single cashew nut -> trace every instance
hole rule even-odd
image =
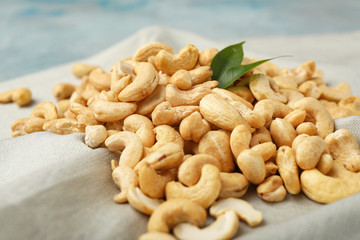
[[[123,129],[124,131],[128,131],[136,133],[139,137],[144,147],[152,147],[155,141],[155,134],[153,130],[154,126],[150,119],[144,116],[137,114],[132,114],[124,119]]]
[[[297,135],[306,134],[310,136],[313,136],[317,134],[317,129],[314,123],[310,122],[304,122],[300,124],[296,127],[296,133]]]
[[[350,116],[354,115],[350,108],[340,106],[335,102],[328,101],[323,99],[320,100],[320,101],[330,113],[333,119],[341,118]]]
[[[100,91],[103,90],[110,90],[111,82],[111,76],[109,73],[105,73],[101,68],[97,68],[93,70],[92,70],[89,75],[89,81],[94,88]]]
[[[352,96],[345,98],[339,101],[339,106],[349,108],[355,116],[356,115],[360,115],[360,97],[355,96]]]
[[[250,147],[252,147],[259,144],[267,142],[272,142],[272,140],[270,132],[267,128],[263,127],[257,129],[256,130],[253,134],[252,132],[252,137],[250,143]]]
[[[64,118],[64,113],[69,109],[70,105],[70,100],[68,99],[62,99],[64,100],[59,100],[57,104],[58,110],[58,118]]]
[[[279,89],[288,89],[297,90],[297,84],[296,80],[294,76],[289,76],[289,75],[287,76],[275,76],[271,78],[275,81],[275,83],[278,85]]]
[[[249,87],[252,93],[257,100],[270,99],[272,99],[278,101],[282,103],[286,103],[287,102],[287,98],[283,95],[281,94],[277,85],[274,80],[267,76],[263,74],[255,74],[250,76],[249,83]]]
[[[0,103],[4,103],[15,102],[19,107],[24,106],[30,103],[32,95],[31,91],[27,88],[17,88],[19,89],[15,89],[3,92],[4,93],[0,93]]]
[[[210,66],[212,60],[219,51],[217,49],[213,48],[209,48],[199,53],[199,64],[202,66]]]
[[[276,159],[276,165],[277,163],[279,173],[282,179],[287,190],[290,194],[297,194],[301,191],[298,167],[296,163],[295,156],[293,149],[287,146],[283,146],[278,149]]]
[[[295,151],[296,157],[296,161],[298,165],[301,169],[307,170],[310,169],[315,168],[319,161],[322,154],[327,150],[327,146],[325,140],[318,136],[309,136],[304,134],[302,135],[297,136],[293,142],[292,147]]]
[[[173,51],[171,47],[163,43],[159,42],[153,42],[144,45],[137,50],[134,55],[133,59],[138,62],[144,62],[148,61],[150,57],[156,56],[161,50],[164,50],[170,53],[174,52]]]
[[[272,138],[278,147],[285,146],[291,146],[293,141],[297,135],[296,131],[291,123],[285,120],[280,118],[276,118],[276,119],[272,121],[270,127],[270,131]]]
[[[186,90],[190,88],[191,88],[192,84],[191,76],[189,72],[183,69],[180,69],[171,76],[169,80],[169,83],[174,85],[178,88],[182,90]]]
[[[72,84],[68,83],[59,83],[53,86],[52,93],[54,97],[58,100],[67,99],[71,97],[72,93],[76,90],[76,86]]]
[[[280,176],[276,175],[273,175],[269,177],[257,187],[257,193],[259,197],[266,201],[271,202],[279,202],[283,200],[286,196],[286,191],[283,185],[283,182]]]
[[[217,167],[218,167],[219,171],[222,171],[221,166],[218,160],[214,157],[210,155],[206,154],[198,154],[191,156],[184,161],[180,166],[178,172],[178,178],[181,183],[189,187],[195,185],[199,180],[201,176],[201,171],[204,165],[207,164],[211,164]]]
[[[206,212],[204,208],[198,204],[192,201],[185,199],[169,199],[161,204],[159,207],[157,207],[151,216],[148,223],[148,232],[162,232],[169,233],[174,226],[180,223],[187,222],[195,225],[199,227],[203,226],[206,220]]]
[[[217,218],[212,224],[206,227],[201,229],[194,225],[187,223],[181,223],[176,225],[173,230],[175,236],[181,239],[224,239],[222,240],[232,239],[238,230],[238,218],[235,212],[229,209],[219,216]]]
[[[34,132],[43,131],[43,124],[44,124],[46,120],[42,118],[34,117],[30,117],[32,118],[25,118],[17,119],[11,126],[12,133],[12,137],[15,137],[25,135]]]
[[[285,120],[291,123],[295,129],[298,125],[299,125],[305,121],[306,116],[306,112],[303,110],[294,110],[285,116],[284,119]]]
[[[107,132],[106,128],[102,125],[94,125],[92,126],[86,126],[85,131],[85,144],[90,147],[92,148],[96,148],[97,147],[106,140],[107,136]]]
[[[299,85],[305,81],[311,79],[316,70],[316,65],[314,61],[306,61],[301,64],[295,69],[293,70],[293,74],[295,74],[298,85]]]
[[[314,81],[307,81],[303,83],[298,87],[299,92],[303,94],[306,97],[311,97],[317,99],[319,98],[322,92],[321,90]]]
[[[114,197],[114,201],[117,203],[125,203],[127,202],[127,198],[128,192],[130,187],[135,187],[138,185],[138,181],[136,173],[130,168],[126,166],[118,166],[113,170],[112,175],[113,180],[115,184],[121,191],[121,192]]]
[[[118,98],[121,101],[139,101],[145,98],[151,94],[154,90],[158,84],[159,80],[159,76],[156,70],[152,64],[146,62],[142,62],[136,64],[134,68],[134,72],[136,76],[132,83],[127,86],[119,93]]]
[[[316,167],[321,173],[326,174],[332,169],[334,161],[333,162],[333,157],[328,153],[323,153]]]
[[[234,170],[235,165],[233,159],[233,157],[230,146],[230,135],[227,131],[221,130],[215,131],[210,131],[203,135],[199,143],[198,148],[198,152],[200,153],[212,155],[214,157],[220,162],[222,171],[226,172],[230,172]]]
[[[195,69],[189,71],[189,72],[191,79],[192,85],[195,85],[203,83],[206,81],[210,80],[213,73],[211,68],[208,66],[204,66],[200,67],[196,67]]]
[[[188,90],[183,91],[178,89],[175,85],[171,84],[166,85],[165,97],[166,101],[170,102],[170,103],[173,107],[177,106],[190,105],[198,105],[201,99],[208,94],[211,93],[211,89],[207,87],[199,87]]]
[[[293,109],[287,105],[284,104],[278,101],[271,99],[263,99],[265,100],[261,100],[255,104],[253,112],[257,113],[262,116],[265,120],[267,122],[271,120],[273,118],[283,118],[288,114],[293,111]]]
[[[352,93],[351,88],[348,83],[344,82],[340,82],[336,87],[332,88],[328,87],[324,84],[325,85],[320,85],[319,88],[321,91],[321,98],[329,101],[333,101],[337,102],[344,98],[346,98],[352,96]]]
[[[235,108],[230,105],[226,100],[219,96],[215,94],[209,94],[202,98],[199,105],[200,107],[200,112],[206,120],[223,129],[228,130],[232,130],[238,125],[243,124],[248,125],[246,121]]]
[[[231,133],[230,138],[230,144],[231,150],[236,159],[242,151],[246,149],[249,149],[249,147],[252,136],[248,128],[244,125],[239,125],[235,127]]]
[[[248,87],[246,86],[240,86],[236,85],[232,87],[227,87],[229,88],[225,89],[239,96],[247,101],[247,102],[252,103],[254,102],[255,98]]]
[[[318,169],[314,169],[308,170],[303,171],[300,177],[302,190],[306,196],[313,200],[317,202],[324,203],[330,203],[353,194],[360,192],[360,174],[349,171],[346,169],[341,161],[335,160],[332,168],[330,172],[326,175],[322,174]]]
[[[84,127],[79,124],[76,120],[72,119],[63,118],[61,119],[55,119],[47,121],[43,124],[43,130],[46,131],[55,133],[61,135],[72,134],[70,133],[84,132]]]
[[[288,106],[293,107],[295,103],[299,100],[303,98],[305,98],[305,96],[301,93],[296,90],[286,89],[281,89],[280,91],[287,99],[288,100],[287,103]]]
[[[234,210],[237,215],[239,219],[247,223],[249,226],[254,227],[258,225],[262,222],[263,217],[261,212],[255,209],[251,204],[244,200],[236,198],[225,198],[227,199],[222,199],[217,201],[211,206],[210,211],[210,215],[214,216],[218,216],[229,210]]]
[[[332,118],[331,115],[321,103],[317,100],[313,98],[309,97],[301,99],[294,104],[294,109],[298,109],[306,111],[309,114],[314,118],[316,122],[315,123],[316,129],[317,127],[318,134],[321,138],[325,138],[326,136],[334,131],[334,123]]]
[[[261,155],[257,152],[251,149],[245,149],[247,150],[243,150],[237,158],[237,164],[244,175],[248,181],[254,184],[259,184],[264,181],[266,173],[265,163],[264,160]]]
[[[273,157],[276,152],[276,148],[277,149],[275,144],[271,142],[266,142],[264,143],[258,144],[252,147],[251,149],[256,152],[260,154],[264,161],[268,161],[269,160]]]
[[[143,151],[143,147],[140,139],[138,135],[132,132],[127,131],[123,131],[112,135],[107,138],[105,142],[105,146],[111,151],[122,151],[119,161],[119,166],[126,166],[130,168],[134,168],[136,164],[140,161]]]
[[[138,102],[137,103],[137,109],[135,113],[146,116],[152,112],[158,104],[162,103],[161,102],[165,101],[165,91],[166,87],[164,86],[158,85],[155,89],[149,96],[142,100]]]
[[[346,169],[350,171],[356,172],[360,170],[360,150],[359,146],[355,137],[349,130],[345,129],[340,129],[330,134],[325,138],[325,140],[329,148],[330,153],[333,158],[343,163]]]
[[[220,199],[223,198],[239,198],[243,196],[246,192],[248,188],[248,182],[244,175],[240,173],[236,172],[228,173],[224,172],[220,172],[221,188],[218,198]]]
[[[187,70],[191,70],[195,65],[198,59],[198,54],[199,54],[198,50],[194,45],[190,44],[188,44],[175,55],[173,55],[167,51],[163,50],[159,51],[155,58],[155,63],[156,67],[164,73],[171,75],[175,73],[177,71],[181,69]]]
[[[199,111],[199,107],[197,106],[182,106],[172,107],[170,103],[166,101],[163,102],[156,106],[151,115],[152,120],[155,126],[156,125],[163,125],[161,124],[174,125],[180,123],[184,118],[190,115],[195,111]]]
[[[172,199],[183,198],[188,199],[196,203],[205,208],[209,207],[218,197],[221,188],[220,173],[219,169],[215,166],[210,164],[205,164],[202,169],[201,176],[199,180],[195,185],[188,187],[184,187],[181,183],[173,181],[168,183],[165,190],[167,199]]]
[[[210,126],[206,120],[202,118],[201,114],[198,112],[194,112],[189,116],[183,119],[180,124],[179,127],[179,131],[181,135],[184,140],[191,140],[198,143],[204,134],[205,134],[211,130]]]
[[[87,64],[81,63],[77,63],[73,65],[72,69],[72,73],[78,78],[82,78],[89,75],[91,71],[92,71],[97,68],[98,68],[98,66],[94,66]]]

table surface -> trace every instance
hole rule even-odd
[[[228,1],[204,0],[166,1],[144,0],[133,0],[118,1],[104,0],[22,0],[14,1],[0,0],[0,81],[4,81],[64,63],[88,57],[126,38],[140,29],[152,25],[160,25],[195,32],[205,37],[217,40],[226,39],[240,39],[245,40],[256,37],[282,36],[327,33],[348,32],[360,29],[360,0],[305,0],[299,1],[277,0]]]

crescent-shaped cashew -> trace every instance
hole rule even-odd
[[[179,131],[181,135],[184,140],[191,140],[197,143],[198,143],[204,134],[211,130],[210,126],[206,120],[202,118],[201,114],[198,112],[194,112],[189,116],[183,119],[180,124],[179,127]]]
[[[221,186],[220,175],[220,171],[216,166],[209,164],[205,164],[202,169],[200,178],[198,182],[194,185],[190,187],[184,187],[181,183],[172,181],[167,184],[165,191],[167,199],[172,199],[183,198],[188,199],[200,205],[205,208],[209,207],[217,198],[220,192]]]
[[[124,131],[128,131],[136,133],[139,136],[143,146],[146,147],[150,147],[154,145],[155,139],[154,126],[150,119],[144,116],[137,114],[132,114],[124,119],[124,123],[123,128]]]
[[[360,174],[349,171],[344,167],[342,162],[335,160],[331,171],[326,175],[322,174],[318,169],[307,170],[303,171],[300,177],[302,190],[306,196],[313,200],[317,202],[324,203],[330,203],[353,194],[360,192]]]
[[[263,217],[261,212],[255,209],[251,204],[244,200],[236,198],[228,198],[226,199],[222,199],[217,201],[211,206],[210,211],[210,215],[214,216],[218,216],[229,210],[234,210],[237,215],[239,219],[247,223],[249,226],[254,227],[258,225],[262,222]]]
[[[104,99],[97,98],[89,105],[90,109],[92,109],[94,113],[95,118],[99,121],[104,122],[112,122],[124,119],[125,118],[135,112],[136,110],[137,105],[135,103],[119,102],[111,102],[103,100]]]
[[[177,172],[175,168],[167,170],[166,174],[161,175],[157,173],[155,169],[152,168],[148,162],[144,162],[138,172],[140,189],[148,196],[152,198],[157,198],[155,199],[163,198],[165,195],[165,188],[167,183],[176,179]]]
[[[274,143],[270,142],[264,142],[266,143],[261,143],[256,145],[251,148],[252,150],[260,154],[264,161],[268,161],[269,160],[273,157],[276,152],[277,147],[276,146]]]
[[[128,191],[127,198],[128,201],[132,207],[141,212],[148,215],[151,215],[156,208],[164,201],[160,199],[155,199],[147,197],[139,188],[134,186],[130,186]]]
[[[220,163],[222,171],[226,172],[230,172],[234,170],[235,166],[232,153],[230,146],[230,132],[223,130],[217,130],[215,131],[210,131],[203,135],[198,145],[198,153],[209,154],[216,158]]]
[[[149,96],[142,100],[138,102],[137,103],[137,109],[135,113],[140,114],[146,116],[152,112],[158,104],[159,104],[164,101],[165,101],[165,91],[166,87],[164,86],[158,85],[155,89]]]
[[[164,50],[170,53],[172,53],[173,52],[172,47],[160,42],[153,42],[144,45],[138,49],[135,53],[133,57],[134,60],[138,62],[146,62],[151,57],[156,56],[159,51]]]
[[[252,93],[257,100],[272,99],[278,101],[282,103],[286,103],[287,102],[287,98],[283,95],[281,94],[279,89],[275,81],[269,77],[263,74],[254,74],[250,76],[249,83],[249,87]]]
[[[248,125],[246,121],[234,107],[227,101],[223,98],[215,94],[209,94],[202,98],[199,105],[200,107],[200,112],[206,120],[223,129],[232,131],[236,126],[241,124]]]
[[[187,223],[182,223],[175,226],[173,230],[175,236],[180,239],[197,239],[218,240],[220,239],[225,240],[230,239],[237,233],[239,221],[237,216],[235,212],[229,209],[219,216],[217,218],[212,224],[206,227],[201,229],[194,225]]]
[[[176,106],[193,105],[198,105],[201,99],[208,94],[211,93],[211,89],[207,87],[204,86],[193,88],[189,90],[182,90],[178,89],[175,85],[169,83],[166,87],[165,99],[174,107]]]
[[[213,74],[213,72],[210,66],[199,66],[201,67],[197,67],[192,70],[189,71],[191,78],[192,85],[195,85],[203,83],[209,80]]]
[[[352,96],[352,93],[351,88],[348,83],[344,82],[340,82],[336,87],[332,88],[325,85],[320,85],[319,87],[321,91],[321,98],[326,100],[331,101],[337,102],[344,98]]]
[[[50,120],[44,123],[43,126],[43,130],[45,131],[52,132],[58,134],[63,135],[80,132],[84,132],[85,129],[80,125],[79,124],[76,120],[72,119],[63,118],[61,119],[56,119]]]
[[[275,100],[271,99],[263,99],[265,100],[261,100],[255,104],[254,109],[253,111],[259,114],[264,118],[266,122],[271,120],[273,118],[283,118],[288,114],[293,111],[293,109],[285,104]]]
[[[127,86],[119,93],[118,98],[119,100],[124,102],[129,101],[139,101],[145,98],[151,94],[154,90],[158,84],[159,80],[159,76],[156,70],[152,64],[146,62],[142,62],[136,64],[134,68],[134,72],[136,76],[132,83]]]
[[[272,142],[272,140],[270,132],[267,128],[263,127],[257,129],[256,130],[253,134],[252,132],[252,137],[250,143],[250,147],[252,147],[259,144],[267,142]]]
[[[124,166],[118,166],[117,168],[116,166],[112,173],[112,177],[115,184],[121,191],[121,192],[114,197],[114,201],[117,203],[126,203],[127,201],[127,197],[129,188],[138,186],[138,179],[136,173],[131,168]]]
[[[111,80],[111,76],[109,73],[105,73],[101,68],[97,68],[93,70],[92,70],[89,75],[89,81],[94,88],[100,91],[103,90],[110,90]]]
[[[46,120],[42,118],[36,117],[32,117],[28,118],[23,118],[15,120],[15,121],[11,126],[12,133],[12,137],[15,137],[25,135],[34,132],[43,131],[43,124],[44,124]]]
[[[169,199],[156,208],[149,220],[148,225],[148,232],[162,232],[169,233],[174,226],[180,223],[188,222],[195,225],[199,227],[203,226],[206,220],[206,212],[204,208],[198,204],[192,201],[185,199]]]
[[[177,71],[181,69],[187,70],[191,70],[196,64],[198,60],[198,54],[199,54],[198,50],[194,45],[190,44],[188,44],[183,48],[175,55],[172,54],[165,50],[161,50],[156,56],[155,58],[155,62],[156,68],[166,74],[171,75],[175,73]]]
[[[58,114],[56,106],[53,102],[47,101],[39,104],[33,109],[30,115],[30,117],[38,117],[43,118],[46,120],[51,120],[56,119],[58,118]]]
[[[181,183],[187,186],[192,186],[196,184],[200,178],[201,177],[201,173],[202,167],[206,164],[211,164],[217,167],[221,172],[221,166],[218,160],[214,157],[210,155],[206,154],[197,154],[188,158],[180,165],[178,173],[178,178]]]
[[[246,149],[249,149],[249,147],[252,136],[249,130],[249,128],[244,125],[239,125],[235,127],[231,133],[230,138],[230,144],[231,150],[234,156],[237,158],[242,151]]]
[[[315,124],[318,131],[318,135],[322,138],[325,138],[326,136],[334,131],[334,123],[330,113],[329,112],[319,101],[313,98],[309,97],[298,100],[294,105],[294,109],[298,109],[306,111],[309,114],[316,120]]]
[[[228,173],[224,172],[220,172],[221,188],[218,199],[219,198],[231,198],[229,197],[239,198],[243,196],[246,192],[248,188],[248,182],[244,175],[240,173],[236,172]]]
[[[258,185],[257,189],[257,195],[264,200],[268,202],[279,202],[285,199],[286,195],[286,190],[284,186],[283,187],[283,182],[280,176],[276,175],[273,175],[265,179],[262,183]]]
[[[301,99],[305,98],[305,96],[301,93],[296,90],[286,89],[281,89],[280,92],[288,99],[287,104],[288,106],[293,107],[296,102]]]
[[[122,151],[119,161],[119,166],[126,166],[130,168],[134,168],[135,166],[140,160],[142,156],[143,148],[141,141],[138,135],[132,132],[126,131],[122,131],[112,135],[107,138],[105,142],[105,146],[111,151]]]
[[[349,130],[345,129],[340,129],[330,134],[325,138],[325,140],[329,148],[330,153],[335,160],[339,160],[344,164],[345,168],[351,171],[356,172],[360,170],[360,149],[357,141],[355,137]]]

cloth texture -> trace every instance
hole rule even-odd
[[[71,74],[72,62],[46,71],[26,76],[0,84],[1,91],[21,86],[30,87],[34,95],[34,100],[31,106],[19,109],[15,104],[0,105],[1,116],[0,121],[0,239],[137,239],[141,234],[146,232],[148,217],[136,211],[128,204],[115,204],[112,199],[119,191],[111,179],[110,160],[119,158],[104,148],[91,149],[84,144],[84,134],[59,135],[43,132],[12,138],[10,128],[12,122],[19,118],[29,116],[34,105],[42,101],[55,100],[51,95],[52,86],[58,82],[80,83]],[[355,194],[331,204],[321,204],[311,201],[303,193],[295,196],[288,194],[282,203],[266,203],[256,195],[255,187],[251,185],[243,198],[263,213],[263,221],[258,227],[252,228],[241,222],[235,239],[360,239],[360,194]],[[360,31],[338,35],[321,35],[259,39],[251,39],[244,45],[245,55],[260,58],[265,58],[285,54],[297,56],[289,59],[278,59],[276,63],[283,67],[294,67],[303,61],[313,59],[318,62],[319,68],[324,70],[326,80],[334,86],[341,81],[349,81],[355,95],[360,95],[358,79],[359,69],[354,67],[358,57],[354,52],[360,39]],[[191,42],[201,50],[211,47],[221,48],[242,40],[212,41],[192,33],[166,28],[152,27],[143,30],[114,46],[88,59],[84,59],[79,61],[100,65],[107,70],[119,59],[132,55],[139,46],[152,41],[161,41],[173,46],[175,51]],[[335,120],[335,128],[348,128],[360,139],[360,116]],[[209,217],[207,224],[214,220]]]

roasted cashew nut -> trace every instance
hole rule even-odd
[[[42,118],[34,117],[30,117],[32,118],[25,118],[17,119],[11,126],[12,133],[12,137],[15,137],[25,135],[34,132],[43,131],[43,126],[46,120]]]
[[[163,43],[159,42],[153,42],[144,45],[138,49],[135,53],[133,57],[134,60],[138,62],[145,62],[149,60],[149,58],[156,56],[161,50],[168,51],[166,52],[172,53],[173,51],[171,47]]]
[[[48,102],[43,102],[37,105],[32,111],[30,115],[30,117],[38,117],[43,118],[46,120],[51,120],[56,119],[58,118],[58,114],[56,106],[54,103],[47,101]]]
[[[136,64],[134,68],[134,72],[136,76],[132,83],[127,86],[119,93],[118,98],[119,100],[124,102],[129,101],[139,101],[145,98],[151,94],[157,86],[159,81],[159,77],[157,72],[153,65],[149,63],[145,62],[141,62]]]
[[[229,210],[234,210],[237,215],[239,219],[247,223],[249,226],[254,227],[258,225],[262,222],[263,217],[261,212],[257,210],[249,203],[248,202],[241,199],[235,198],[225,198],[227,199],[223,199],[219,200],[212,204],[210,208],[210,215],[214,216],[218,216]]]
[[[134,168],[136,164],[140,161],[143,151],[143,147],[140,139],[138,135],[132,132],[126,131],[122,131],[108,137],[105,142],[105,146],[111,151],[122,151],[119,161],[119,166],[126,166],[130,168]]]
[[[149,96],[142,100],[138,102],[137,103],[137,108],[135,113],[140,114],[146,116],[152,113],[156,106],[162,102],[165,101],[165,91],[166,87],[164,86],[158,85],[155,89]]]
[[[230,144],[231,150],[234,156],[237,158],[242,151],[246,149],[249,149],[250,142],[252,137],[250,130],[244,125],[239,125],[235,127],[231,133],[230,138]]]
[[[247,150],[243,150],[237,158],[237,164],[244,175],[248,181],[254,184],[259,184],[264,181],[266,173],[265,163],[264,160],[261,155],[257,152],[251,149],[245,149]]]
[[[73,65],[72,69],[72,73],[78,78],[82,78],[89,75],[91,71],[99,67],[97,66],[90,65],[88,64],[81,63],[77,63]]]
[[[0,103],[4,103],[15,102],[19,107],[24,106],[30,103],[32,95],[31,91],[27,88],[19,88],[17,89],[9,90],[2,93],[0,93]]]
[[[283,185],[283,182],[280,176],[276,175],[273,175],[267,178],[259,185],[258,186],[256,190],[259,197],[266,201],[271,202],[279,202],[283,200],[286,196],[286,191]]]
[[[351,88],[348,83],[344,82],[340,82],[336,87],[332,88],[328,87],[325,85],[320,85],[319,88],[321,91],[321,98],[326,100],[331,101],[337,102],[345,98],[352,96],[352,93]]]
[[[178,88],[182,90],[187,90],[191,88],[192,84],[191,76],[189,72],[183,69],[181,69],[177,71],[170,77],[169,82],[169,84],[172,84]]]
[[[231,197],[235,198],[239,198],[243,196],[246,192],[248,188],[248,182],[244,175],[240,173],[236,172],[228,173],[224,172],[220,172],[221,188],[218,199],[219,198],[231,198]]]
[[[209,48],[199,53],[199,64],[202,66],[210,66],[212,60],[219,51],[215,48]]]
[[[180,223],[187,222],[195,225],[199,227],[203,226],[206,220],[206,212],[204,208],[198,204],[192,201],[185,199],[169,199],[161,204],[159,207],[157,207],[151,216],[148,223],[148,232],[162,232],[169,233],[174,226]]]
[[[192,70],[189,71],[190,76],[192,85],[195,85],[203,83],[211,79],[212,73],[213,75],[212,69],[208,66],[200,66],[202,67],[197,67]]]
[[[266,122],[270,121],[273,118],[283,118],[288,114],[294,110],[290,107],[278,101],[271,99],[263,99],[265,100],[261,100],[255,104],[253,112],[256,113],[260,115],[264,118]]]
[[[231,210],[229,210],[218,216],[216,220],[210,225],[206,227],[201,229],[194,225],[187,223],[181,223],[176,225],[173,230],[175,236],[181,239],[221,239],[225,240],[230,239],[237,233],[238,229],[238,225],[239,223],[238,218],[235,212]]]
[[[109,73],[105,73],[101,68],[97,68],[93,70],[92,70],[89,75],[89,81],[94,88],[100,91],[103,90],[110,90],[111,82],[111,76]]]
[[[201,114],[198,112],[194,112],[189,116],[183,119],[180,124],[179,127],[179,131],[181,135],[184,140],[191,140],[197,143],[198,143],[204,134],[211,130],[210,126],[206,120],[202,118]]]
[[[131,206],[137,210],[145,214],[150,215],[151,215],[156,208],[163,202],[163,200],[150,198],[145,195],[139,188],[134,186],[130,186],[128,190],[127,197],[127,199]]]
[[[356,115],[360,115],[360,97],[355,96],[352,96],[345,98],[339,101],[339,106],[349,108],[355,116]]]
[[[293,141],[297,135],[296,131],[291,123],[285,120],[280,118],[276,118],[271,122],[270,129],[270,133],[273,140],[276,144],[278,147],[285,146],[291,146]]]
[[[57,134],[62,135],[80,132],[84,132],[84,127],[79,124],[76,120],[72,119],[69,119],[64,118],[60,119],[55,119],[47,121],[43,124],[43,130],[45,131],[52,132]]]
[[[211,93],[211,89],[207,87],[203,86],[198,87],[188,90],[182,90],[178,89],[175,85],[171,84],[166,85],[165,97],[166,101],[170,102],[170,104],[174,107],[176,106],[193,105],[197,106],[202,98],[208,94]]]
[[[254,74],[250,76],[249,83],[249,87],[252,93],[257,100],[272,99],[278,101],[282,103],[286,103],[287,102],[287,98],[283,95],[281,94],[277,85],[275,81],[269,77],[263,74]]]
[[[52,90],[52,93],[54,97],[58,100],[67,99],[71,97],[72,93],[76,90],[76,86],[72,84],[68,83],[57,83],[59,84],[55,84]]]
[[[90,126],[90,125],[85,127],[85,144],[90,147],[92,148],[96,148],[97,147],[106,140],[107,136],[108,136],[106,128],[102,125],[96,125]]]
[[[188,187],[183,186],[181,183],[173,181],[168,183],[165,190],[167,200],[168,199],[174,199],[183,198],[188,199],[196,203],[205,208],[209,207],[218,197],[221,188],[220,173],[219,169],[215,166],[210,164],[205,164],[202,168],[201,172],[201,176],[199,180],[195,185]]]

